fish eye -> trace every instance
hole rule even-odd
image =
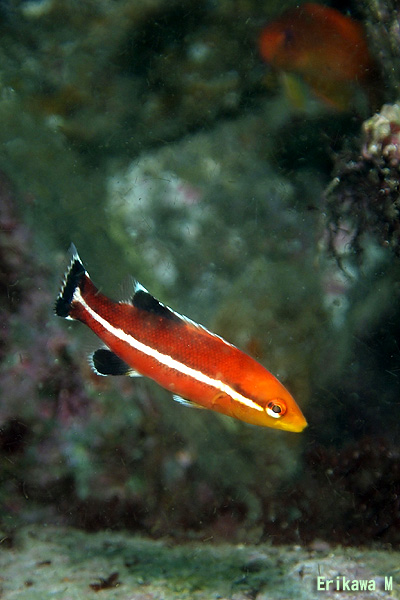
[[[280,400],[273,400],[268,403],[265,410],[269,416],[276,419],[280,418],[285,414],[286,410],[286,405]]]

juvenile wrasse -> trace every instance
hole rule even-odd
[[[302,412],[289,392],[271,373],[255,360],[222,338],[189,319],[177,313],[157,300],[140,284],[136,283],[131,302],[116,302],[106,297],[94,286],[74,247],[73,257],[55,306],[57,316],[84,322],[106,344],[91,355],[91,363],[95,372],[100,375],[148,376],[173,394],[174,399],[184,404],[212,410],[238,419],[247,423],[295,432],[301,432],[307,424]]]

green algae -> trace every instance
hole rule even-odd
[[[267,545],[214,545],[206,541],[202,542],[180,544],[171,540],[161,542],[122,533],[103,532],[95,534],[65,528],[29,526],[17,531],[10,546],[0,549],[1,583],[1,599],[8,600],[16,598],[20,600],[78,600],[95,597],[96,585],[104,585],[99,591],[101,599],[126,600],[241,600],[247,598],[281,600],[296,598],[302,600],[321,597],[329,599],[338,597],[333,593],[316,591],[317,576],[375,580],[377,590],[364,596],[370,600],[399,598],[399,553],[389,551],[330,548],[326,545],[319,548],[307,550],[296,546],[274,547]],[[393,591],[383,589],[385,577],[393,577]],[[340,592],[340,598],[344,600],[364,597]],[[111,580],[109,587],[104,584]]]

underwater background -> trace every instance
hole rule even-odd
[[[375,591],[341,590],[340,598],[400,598],[400,384],[400,102],[400,10],[395,0],[333,1],[329,6],[363,24],[374,82],[363,87],[358,73],[338,103],[312,86],[300,67],[291,71],[263,60],[259,47],[260,31],[296,2],[244,0],[2,0],[0,10],[0,598],[40,599],[115,598],[145,600],[168,598],[271,599],[337,597],[337,590],[318,590],[317,576],[375,581]],[[259,361],[290,390],[308,420],[308,427],[300,434],[254,427],[210,411],[198,411],[176,404],[170,394],[148,379],[97,377],[86,360],[99,342],[85,326],[55,318],[54,307],[73,241],[94,282],[107,296],[123,301],[133,293],[132,276],[161,301],[227,339]],[[317,56],[312,73],[331,72],[341,34],[326,43],[325,51],[302,45],[301,56]]]

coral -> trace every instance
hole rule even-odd
[[[327,224],[329,231],[329,247],[336,256],[343,258],[349,251],[354,253],[358,263],[362,262],[362,245],[368,242],[369,236],[382,247],[391,249],[395,255],[400,255],[400,187],[399,183],[400,165],[400,109],[398,105],[384,105],[380,113],[363,123],[363,138],[358,148],[351,152],[345,150],[336,161],[335,177],[326,193],[327,209]],[[346,233],[345,245],[339,240]]]
[[[382,77],[375,80],[375,95],[391,103],[386,104],[372,117],[363,123],[361,139],[354,142],[352,148],[348,147],[337,156],[333,182],[326,192],[330,250],[340,259],[347,257],[349,261],[359,266],[363,263],[365,246],[371,246],[371,242],[391,249],[397,257],[400,253],[399,202],[399,150],[400,110],[396,100],[399,96],[400,66],[400,33],[398,5],[392,0],[374,0],[370,2],[360,2],[360,8],[365,16],[365,25],[374,56],[378,64]],[[342,245],[343,232],[346,238],[346,243]]]
[[[388,176],[391,168],[398,172],[400,165],[400,104],[394,104],[392,105],[384,105],[379,113],[363,123],[364,143],[362,150],[362,155],[364,159],[370,161]],[[384,182],[390,189],[398,189],[398,181],[389,181]]]

